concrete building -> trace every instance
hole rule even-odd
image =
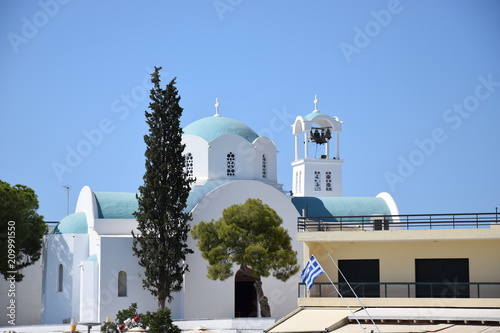
[[[315,284],[309,292],[302,284],[298,301],[299,309],[265,331],[274,333],[283,332],[325,332],[362,332],[358,321],[367,332],[379,330],[375,325],[382,327],[382,331],[396,331],[449,332],[489,332],[488,327],[500,325],[500,230],[500,220],[498,214],[453,214],[378,216],[347,216],[340,218],[332,213],[320,216],[300,217],[298,221],[300,231],[296,238],[304,244],[304,264],[313,254],[326,272],[315,280]]]

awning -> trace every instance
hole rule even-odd
[[[400,333],[404,332],[421,333],[437,332],[442,333],[494,333],[499,332],[498,326],[482,325],[436,324],[377,324],[378,329],[383,333]],[[335,330],[329,333],[356,333],[363,332],[358,324],[351,323]],[[362,324],[365,332],[378,332],[374,326],[369,324]]]
[[[348,323],[348,318],[351,314],[350,310],[343,308],[327,308],[329,307],[313,308],[310,307],[306,308],[300,308],[288,316],[285,317],[269,328],[265,330],[265,332],[274,333],[297,332],[325,332],[325,329],[332,330]],[[357,307],[356,309],[352,309],[352,311],[358,311]]]
[[[430,332],[451,333],[473,333],[500,332],[497,327],[500,322],[500,308],[371,308],[367,309],[351,308],[355,315],[353,315],[349,309],[336,307],[301,307],[264,331],[268,333],[303,332],[333,332],[349,333],[378,331],[390,333],[401,332]],[[373,326],[372,319],[377,323],[377,327]]]

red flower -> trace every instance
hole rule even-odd
[[[124,326],[123,324],[118,327],[118,328],[120,331],[124,329],[125,328],[125,324]]]
[[[133,322],[137,322],[136,323],[141,319],[137,316],[133,319],[135,321]]]

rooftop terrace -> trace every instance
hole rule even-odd
[[[496,224],[500,223],[499,212],[493,213],[471,213],[449,214],[422,214],[400,215],[371,215],[357,216],[315,217],[307,216],[298,218],[297,226],[299,232],[310,231],[344,231],[367,230],[414,230],[437,229],[472,229],[489,228],[491,224]]]

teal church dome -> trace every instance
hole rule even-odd
[[[52,234],[86,234],[88,231],[88,226],[85,212],[78,212],[69,215],[63,218],[57,225],[52,232]]]
[[[245,124],[239,121],[230,118],[218,116],[213,116],[200,119],[188,125],[184,129],[184,135],[194,135],[203,138],[205,141],[210,142],[220,136],[227,134],[236,134],[246,139],[247,141],[252,142],[259,137],[258,134]]]

